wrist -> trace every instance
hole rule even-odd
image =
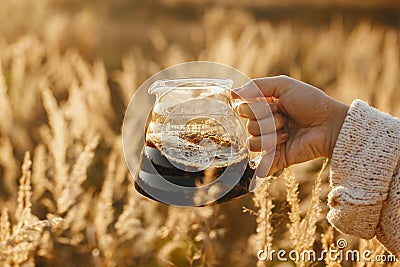
[[[332,158],[333,151],[341,129],[347,115],[348,109],[349,111],[349,106],[343,103],[336,101],[335,102],[336,106],[332,115],[331,121],[332,121],[330,129],[330,133],[328,136],[330,137],[328,149],[326,156],[328,158]]]

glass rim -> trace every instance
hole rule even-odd
[[[216,85],[223,89],[230,90],[233,84],[233,80],[226,78],[220,78],[198,77],[191,77],[189,78],[165,79],[155,81],[148,89],[148,93],[153,93],[159,91],[158,88],[163,88],[164,91],[166,87],[167,88],[176,88],[178,87],[185,88],[185,85],[193,85],[191,86],[187,86],[187,89],[204,89],[204,87],[212,85]]]

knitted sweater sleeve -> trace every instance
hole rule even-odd
[[[342,232],[366,239],[370,239],[376,236],[381,243],[390,251],[395,254],[400,255],[400,132],[400,120],[379,111],[369,106],[360,100],[356,100],[352,104],[345,119],[333,152],[330,184],[332,189],[328,197],[328,202],[330,209],[327,217],[329,222]]]

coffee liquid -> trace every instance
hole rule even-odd
[[[211,166],[201,171],[193,172],[186,171],[176,167],[176,165],[171,163],[167,158],[157,147],[152,141],[146,141],[146,145],[143,149],[141,159],[140,169],[135,180],[135,187],[138,192],[147,197],[160,202],[161,201],[151,195],[168,195],[168,199],[176,199],[171,201],[180,205],[179,198],[186,198],[185,203],[191,203],[195,206],[205,206],[195,204],[194,195],[185,193],[184,189],[174,193],[174,189],[166,187],[165,179],[173,184],[191,188],[201,186],[212,182],[222,175],[224,175],[224,181],[222,185],[232,189],[227,193],[219,198],[208,203],[207,205],[217,204],[235,199],[249,192],[249,185],[255,171],[250,167],[247,156],[240,160],[225,166]],[[188,206],[190,204],[183,204]]]

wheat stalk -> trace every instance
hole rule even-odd
[[[322,211],[320,206],[321,206],[320,196],[322,179],[322,175],[329,161],[325,160],[321,169],[315,181],[311,196],[311,202],[308,207],[305,217],[301,219],[300,203],[298,189],[299,184],[291,174],[289,170],[285,170],[284,177],[287,189],[287,200],[290,206],[291,210],[289,213],[290,226],[289,224],[290,237],[293,247],[296,250],[300,253],[306,250],[312,249],[315,241],[316,225],[319,220]],[[301,260],[295,263],[299,266],[304,266],[305,262]]]
[[[31,212],[32,203],[31,202],[31,167],[32,163],[28,151],[25,155],[22,167],[22,173],[19,186],[17,202],[17,206],[15,214],[16,223],[12,225],[7,208],[2,210],[0,222],[0,263],[10,264],[14,264],[18,265],[31,260],[32,253],[36,250],[41,243],[42,232],[46,229],[61,222],[62,218],[56,218],[49,220],[38,220]]]
[[[256,213],[257,218],[256,219],[257,225],[255,238],[257,242],[253,245],[255,253],[260,249],[264,249],[266,248],[271,249],[273,240],[273,227],[271,219],[272,219],[272,210],[274,207],[270,193],[270,189],[271,185],[272,177],[267,177],[260,187],[256,190],[253,199],[255,206],[259,209]],[[256,266],[266,266],[267,262],[258,261]]]

